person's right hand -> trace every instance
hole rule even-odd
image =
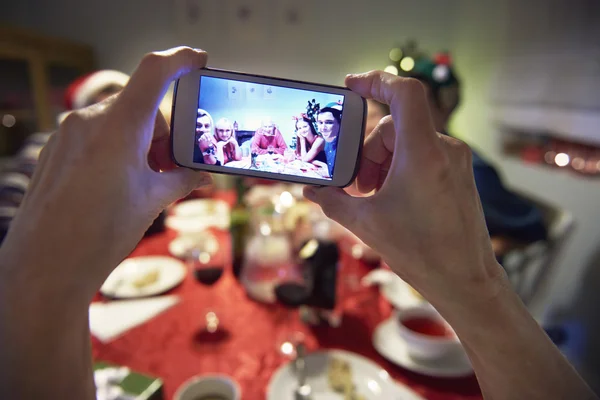
[[[382,119],[366,142],[356,183],[363,194],[375,189],[377,193],[368,197],[352,197],[339,188],[305,188],[305,197],[321,205],[326,215],[349,229],[368,245],[380,253],[392,269],[436,306],[452,301],[460,302],[478,296],[493,295],[506,281],[503,270],[495,260],[474,181],[469,147],[461,141],[436,133],[429,112],[424,89],[420,82],[377,71],[347,77],[346,85],[358,94],[390,105],[392,116]]]

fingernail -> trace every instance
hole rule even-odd
[[[348,74],[347,73],[346,78],[354,78],[358,75],[353,73],[352,74]]]

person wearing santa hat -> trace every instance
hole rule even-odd
[[[121,91],[125,86],[129,80],[129,76],[122,72],[115,70],[99,70],[81,77],[72,82],[65,91],[65,107],[67,111],[59,115],[59,124],[70,111],[84,108],[102,101],[111,96]]]
[[[0,176],[0,244],[8,231],[10,222],[14,216],[28,187],[42,149],[48,141],[52,132],[40,132],[31,135],[26,139],[25,144],[10,163],[11,167]],[[123,89],[129,80],[129,76],[122,72],[114,70],[99,70],[83,76],[72,82],[67,88],[65,92],[64,104],[66,111],[58,115],[57,124],[58,126],[71,111],[83,108],[99,102],[117,93]]]
[[[506,187],[498,171],[477,152],[472,149],[472,158],[473,172],[495,254],[500,262],[509,251],[521,248],[528,244],[547,240],[547,231],[541,210],[534,204]],[[426,91],[431,115],[436,131],[451,136],[448,127],[451,117],[460,103],[460,82],[448,52],[442,52],[431,57],[413,48],[412,51],[404,51],[402,57],[397,61],[398,75],[419,80],[423,84]],[[384,115],[389,113],[389,109],[377,103],[368,102],[368,121],[367,136]]]

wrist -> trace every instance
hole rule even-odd
[[[93,264],[93,259],[106,259],[106,255],[94,257],[86,253],[78,246],[64,246],[69,241],[51,240],[57,235],[45,234],[39,230],[29,232],[26,228],[24,233],[19,230],[12,230],[6,237],[0,252],[0,291],[8,296],[28,293],[27,297],[33,305],[38,304],[44,306],[45,298],[52,298],[59,302],[64,301],[73,305],[84,305],[85,309],[98,288],[89,284],[94,279],[84,279],[84,275],[91,276],[99,270]],[[68,276],[56,273],[58,264],[61,271],[74,271]],[[18,227],[23,228],[24,224]]]
[[[466,278],[454,283],[449,279],[444,281],[437,289],[436,294],[422,293],[436,309],[444,317],[457,333],[463,342],[470,344],[485,344],[495,332],[502,336],[508,327],[518,323],[523,325],[524,318],[533,321],[517,294],[513,290],[507,277],[501,266],[496,263],[492,273],[484,279],[476,280],[469,282]]]

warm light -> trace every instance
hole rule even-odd
[[[291,207],[293,205],[295,201],[293,196],[289,191],[285,191],[281,193],[280,197],[280,201],[283,206],[287,208]]]
[[[556,155],[556,152],[552,151],[549,151],[545,154],[544,158],[546,162],[546,163],[550,164],[554,163],[554,159]]]
[[[269,236],[271,233],[271,228],[268,223],[262,223],[260,226],[260,233],[264,236]]]
[[[403,53],[401,49],[399,48],[394,48],[390,50],[389,55],[390,60],[396,62],[400,61],[403,55]]]
[[[376,394],[380,394],[381,392],[381,388],[379,384],[375,380],[371,379],[370,378],[367,382],[367,386],[369,387],[370,391]]]
[[[442,82],[446,81],[449,77],[450,72],[448,67],[445,65],[438,65],[433,69],[432,74],[433,78],[438,82]]]
[[[405,71],[410,71],[414,68],[415,64],[415,62],[413,58],[409,57],[405,57],[400,63],[400,68]]]
[[[556,165],[560,167],[563,167],[568,165],[570,161],[570,157],[565,153],[558,153],[555,157],[554,162],[555,160]]]
[[[304,259],[307,259],[313,256],[317,250],[319,246],[319,242],[315,239],[311,239],[305,244],[299,253],[300,257]]]
[[[206,252],[203,252],[199,255],[198,260],[203,264],[208,264],[211,258],[210,254]]]
[[[384,70],[386,72],[391,74],[398,75],[398,70],[396,66],[392,65],[388,65]]]
[[[585,166],[585,162],[582,158],[578,157],[577,157],[572,160],[572,167],[577,170],[583,170]]]
[[[600,172],[600,161],[598,161],[596,165],[597,170],[599,170]]]
[[[211,238],[209,239],[208,239],[205,245],[206,251],[210,254],[214,254],[218,251],[219,247],[218,241],[216,239],[212,238]]]
[[[2,118],[2,125],[8,128],[10,128],[14,126],[16,122],[16,118],[13,115],[9,114],[5,114]]]
[[[277,202],[274,207],[274,211],[279,214],[282,214],[284,210],[282,205],[281,202]]]
[[[364,252],[363,246],[359,244],[356,244],[352,246],[351,251],[352,257],[355,259],[362,259]]]
[[[286,355],[290,355],[292,354],[294,350],[294,346],[289,342],[284,342],[281,346],[280,348],[282,353]]]

